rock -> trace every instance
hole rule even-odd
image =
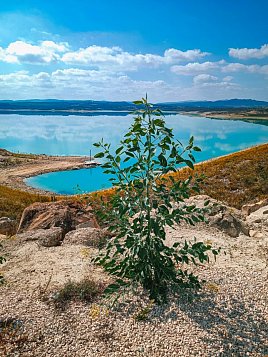
[[[16,232],[16,221],[10,218],[6,217],[1,217],[0,220],[0,234],[7,235],[14,235]]]
[[[268,205],[267,205],[260,208],[252,213],[246,218],[246,222],[250,225],[259,224],[262,226],[267,226],[268,228]]]
[[[85,222],[92,227],[99,228],[99,226],[94,215],[92,213],[90,207],[82,203],[77,201],[66,200],[64,201],[60,201],[48,203],[35,203],[26,208],[23,213],[21,219],[18,230],[19,233],[38,229],[48,229],[54,227],[61,227],[63,231],[63,235],[70,231],[75,229],[78,225]]]
[[[38,241],[38,245],[39,244],[45,247],[50,247],[57,246],[61,245],[61,244],[63,237],[63,231],[61,227],[52,227],[54,228],[46,229],[39,229],[25,232],[25,233],[18,234],[16,235],[17,239],[19,239],[23,241]]]
[[[254,230],[249,230],[249,235],[250,237],[259,238],[263,238],[264,236],[262,232]]]
[[[76,226],[76,230],[82,228],[97,228],[93,223],[95,222],[93,222],[90,220],[91,221],[87,221],[79,224],[77,225]]]
[[[246,235],[248,236],[249,234],[249,229],[245,223],[233,214],[227,211],[225,213],[219,214],[215,216],[211,219],[209,223],[213,226],[217,227],[218,229],[222,230],[230,236],[233,237],[238,237],[241,232]]]
[[[65,236],[63,244],[71,244],[75,245],[79,244],[87,246],[100,247],[103,245],[110,234],[107,230],[95,228],[88,227],[86,228],[80,228],[73,231],[68,232]]]
[[[268,198],[266,199],[265,199],[256,203],[249,204],[242,206],[241,211],[244,216],[247,216],[256,211],[265,206],[268,206]]]
[[[215,227],[223,231],[232,237],[238,237],[241,232],[248,236],[249,234],[249,229],[246,223],[241,218],[242,216],[240,211],[234,208],[229,207],[221,202],[214,199],[206,195],[196,195],[185,201],[188,204],[193,204],[200,208],[205,208],[205,203],[208,199],[210,202],[209,206],[207,206],[207,211],[205,214],[205,216],[210,225]]]

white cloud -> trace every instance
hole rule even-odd
[[[27,71],[18,71],[13,73],[0,75],[0,97],[5,98],[21,99],[30,97],[41,98],[67,98],[72,99],[76,98],[81,99],[110,100],[132,100],[140,97],[148,91],[151,100],[159,100],[159,96],[164,100],[168,100],[170,93],[178,90],[178,88],[171,87],[165,82],[161,80],[150,81],[142,80],[133,80],[128,76],[119,74],[114,72],[90,70],[86,70],[75,68],[68,68],[70,69],[57,70],[50,73],[44,72],[40,72],[36,74],[31,74]]]
[[[222,72],[244,72],[253,73],[264,74],[268,74],[268,65],[246,65],[239,63],[230,63],[222,67]]]
[[[240,86],[236,83],[232,82],[233,77],[229,76],[225,77],[221,80],[220,81],[218,77],[207,74],[199,74],[193,78],[193,82],[196,87],[203,88],[216,88],[225,90],[229,90],[234,88],[238,88]]]
[[[139,53],[132,53],[125,51],[121,48],[115,46],[109,47],[93,45],[88,47],[79,49],[74,51],[70,51],[70,47],[68,43],[64,42],[57,43],[53,41],[42,41],[35,45],[21,40],[10,43],[6,49],[0,47],[0,60],[5,62],[12,63],[51,64],[49,63],[62,62],[68,65],[80,65],[94,67],[100,69],[104,68],[129,71],[136,70],[141,67],[148,67],[155,68],[161,65],[170,65],[182,62],[187,62],[199,59],[208,55],[210,53],[203,52],[199,49],[188,50],[184,51],[172,48],[165,51],[163,55],[147,53],[143,54]]]
[[[20,63],[43,64],[48,64],[52,62],[56,62],[60,60],[60,53],[67,51],[69,47],[67,43],[62,42],[60,43],[56,43],[52,41],[42,41],[37,45],[33,45],[24,41],[17,41],[10,43],[6,49],[0,48],[0,60],[4,62],[13,63]]]
[[[184,61],[189,61],[207,56],[208,52],[202,52],[198,49],[193,50],[181,51],[173,48],[165,51],[163,56],[152,54],[132,54],[123,50],[119,47],[103,47],[94,45],[86,48],[82,48],[76,51],[65,53],[62,57],[62,61],[67,64],[75,64],[96,66],[100,68],[108,67],[119,68],[122,70],[136,70],[140,67],[146,66],[154,68],[164,64],[172,64]]]
[[[218,79],[218,77],[207,74],[200,74],[198,75],[193,78],[193,82],[196,84],[198,84],[206,82],[217,81]]]
[[[254,58],[259,59],[263,58],[268,57],[268,44],[265,44],[259,48],[240,48],[242,49],[234,48],[230,48],[229,51],[229,56],[244,60]]]
[[[171,67],[171,71],[176,74],[181,75],[194,75],[200,72],[205,72],[219,68],[219,65],[223,62],[219,61],[221,62],[207,62],[199,63],[197,62],[189,63],[185,65],[175,65]]]
[[[233,80],[233,76],[226,76],[222,79],[224,80],[222,81],[229,82]]]
[[[164,58],[166,58],[168,62],[173,63],[176,61],[193,61],[197,59],[202,58],[210,54],[207,52],[203,52],[199,49],[198,49],[183,51],[172,48],[167,50],[164,53]]]

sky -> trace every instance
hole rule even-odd
[[[128,101],[139,99],[147,93],[150,101],[157,102],[196,100],[212,100],[236,98],[249,98],[268,101],[268,0],[137,0],[133,1],[121,0],[10,0],[0,2],[0,99],[45,99],[49,98],[66,99]]]

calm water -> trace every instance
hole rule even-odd
[[[93,143],[103,138],[115,148],[119,141],[128,128],[132,120],[132,116],[109,115],[87,116],[54,116],[0,115],[0,147],[16,152],[35,153],[39,154],[43,153],[53,155],[89,155],[89,149],[94,154]],[[233,152],[261,143],[268,142],[268,127],[264,125],[248,123],[240,121],[218,120],[178,115],[168,115],[166,119],[167,124],[174,129],[175,137],[185,143],[192,134],[195,138],[196,144],[202,148],[202,152],[196,154],[197,161],[201,161]],[[80,190],[84,192],[90,192],[110,186],[107,175],[103,174],[101,168],[59,172],[46,174],[27,179],[29,185],[63,194],[72,194]]]

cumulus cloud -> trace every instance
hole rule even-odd
[[[253,73],[264,74],[268,74],[268,65],[247,65],[239,63],[230,63],[222,67],[222,72],[244,72]]]
[[[198,84],[208,82],[217,81],[218,79],[218,77],[207,74],[200,74],[198,75],[193,78],[193,82],[196,84]]]
[[[268,44],[265,44],[259,48],[234,48],[230,48],[229,51],[229,56],[240,59],[244,60],[249,59],[261,59],[267,57],[268,57]]]
[[[122,69],[135,70],[139,67],[146,66],[153,67],[157,67],[163,64],[172,64],[184,61],[191,61],[208,55],[208,52],[203,52],[199,49],[183,51],[172,48],[165,51],[163,56],[152,54],[134,54],[124,51],[119,47],[105,47],[93,45],[86,48],[82,48],[76,51],[65,53],[62,57],[62,61],[67,64],[94,65],[98,67],[98,68],[108,66],[119,67]]]
[[[199,74],[193,78],[193,82],[196,87],[205,88],[216,88],[220,89],[229,90],[234,88],[238,88],[240,86],[236,83],[233,83],[232,81],[233,77],[230,76],[224,77],[221,81],[218,77],[207,74]]]
[[[171,71],[176,74],[181,75],[194,75],[200,72],[206,72],[211,70],[218,69],[221,63],[224,63],[221,61],[219,62],[205,62],[201,63],[195,62],[189,63],[185,65],[175,65],[171,67]]]
[[[50,41],[42,41],[37,45],[33,45],[27,42],[23,41],[16,41],[11,43],[10,43],[6,49],[0,48],[0,60],[4,62],[11,63],[20,63],[43,64],[47,64],[59,61],[61,56],[59,55],[63,52],[66,52],[70,46],[65,42],[57,43]]]
[[[165,81],[159,80],[135,80],[126,75],[121,75],[115,72],[88,70],[73,68],[68,69],[57,70],[50,73],[44,72],[40,72],[36,74],[31,74],[27,71],[18,71],[13,73],[0,75],[0,94],[2,98],[10,98],[19,99],[33,97],[33,93],[36,98],[71,98],[103,100],[132,100],[140,97],[149,91],[151,100],[158,100],[160,96],[164,100],[168,100],[170,93],[174,93],[179,88],[170,87]]]
[[[14,63],[49,64],[55,62],[61,62],[67,65],[78,65],[95,67],[100,69],[107,68],[111,69],[130,70],[128,71],[136,70],[141,67],[150,67],[155,68],[161,65],[170,65],[182,62],[186,62],[198,60],[210,54],[197,49],[183,51],[173,48],[167,49],[162,55],[147,53],[143,54],[139,53],[132,53],[125,51],[121,48],[116,46],[110,47],[93,45],[73,51],[71,51],[68,43],[64,42],[57,43],[53,41],[42,41],[34,45],[24,41],[16,41],[9,44],[7,48],[0,48],[0,60],[5,62]]]

